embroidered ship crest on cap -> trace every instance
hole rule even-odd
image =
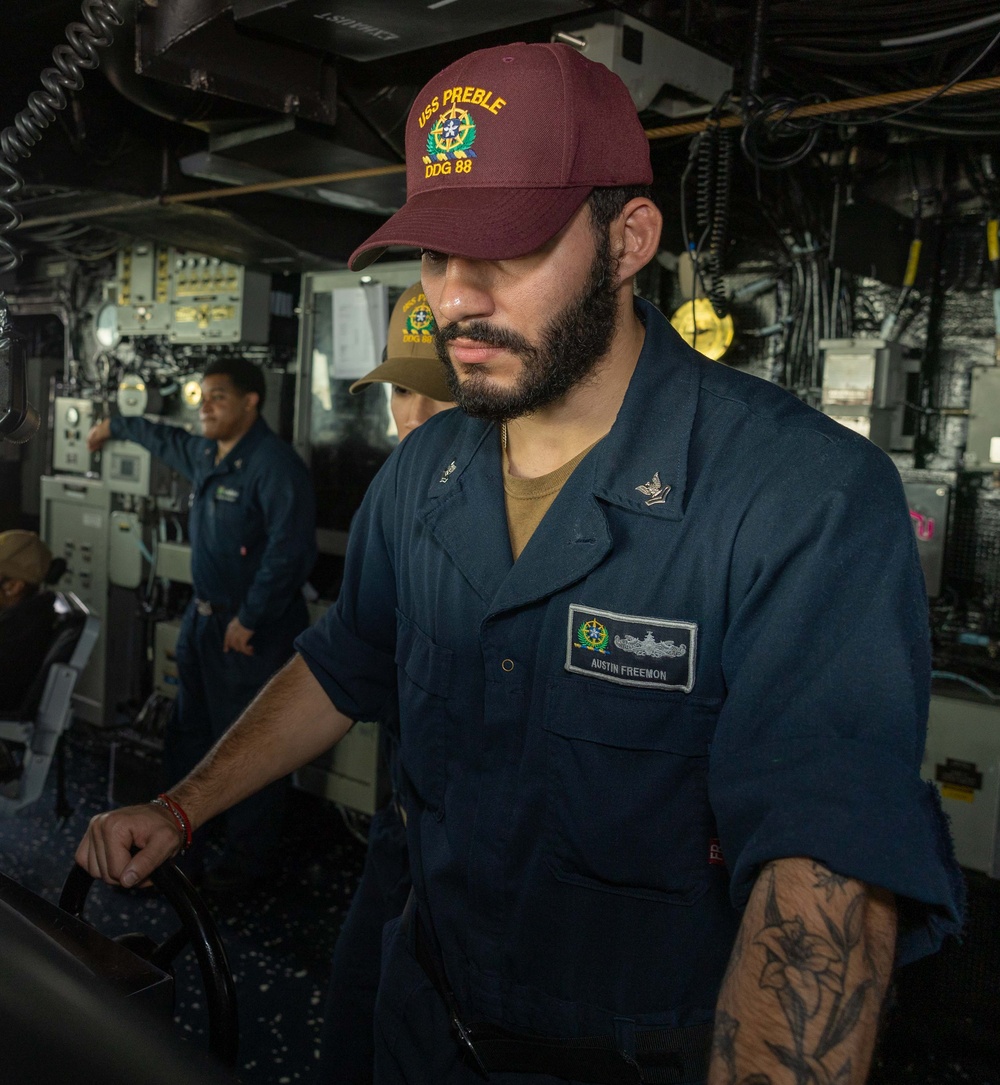
[[[429,339],[434,330],[434,319],[429,306],[425,300],[414,299],[413,307],[406,313],[405,333],[420,339]]]
[[[476,123],[468,111],[453,105],[439,115],[429,132],[426,147],[427,155],[422,159],[425,163],[476,158],[475,152],[471,149],[477,135]]]

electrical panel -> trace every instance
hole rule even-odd
[[[267,343],[270,312],[270,275],[199,253],[149,242],[135,242],[119,251],[117,269],[117,332],[124,336],[165,334],[172,343]]]
[[[67,570],[57,587],[74,592],[93,614],[102,619],[100,633],[87,666],[81,675],[74,693],[75,711],[90,722],[100,724],[104,723],[104,696],[107,635],[108,554],[108,528],[110,513],[110,491],[97,479],[55,477],[44,476],[41,481],[41,535],[55,557],[65,558]]]
[[[169,340],[176,343],[266,343],[269,329],[270,275],[249,271],[241,266],[184,250],[172,249],[170,256],[172,271]]]
[[[907,401],[915,401],[918,364],[905,361],[903,347],[898,342],[879,339],[861,339],[820,340],[819,347],[823,356],[823,368],[821,409],[842,424],[866,437],[885,450],[912,450],[915,430],[910,413],[905,410]]]
[[[101,451],[101,478],[112,492],[142,496],[149,495],[152,470],[152,455],[140,445],[130,441],[108,440]]]
[[[99,636],[74,692],[74,711],[80,717],[99,726],[113,725],[119,704],[133,697],[143,664],[144,644],[141,619],[137,614],[134,590],[142,582],[141,520],[136,512],[114,507],[119,498],[98,478],[62,475],[41,478],[41,535],[54,555],[65,559],[68,568],[56,587],[74,592],[101,621]]]
[[[117,267],[118,290],[117,295],[117,330],[120,335],[147,335],[164,334],[170,326],[170,254],[166,247],[143,241],[136,241],[119,251]]]
[[[52,471],[76,474],[86,474],[92,470],[92,458],[87,448],[87,435],[94,422],[94,406],[91,400],[57,396],[54,401],[52,436]]]
[[[931,700],[927,739],[921,772],[923,778],[934,782],[940,792],[943,807],[949,818],[957,860],[963,866],[1000,879],[1000,706],[960,698],[934,695]]]

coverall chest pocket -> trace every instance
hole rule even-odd
[[[404,769],[423,804],[433,811],[442,810],[447,772],[448,740],[451,728],[447,702],[452,690],[454,652],[436,643],[406,616],[397,610],[396,660],[398,671],[401,730],[400,752]]]
[[[548,768],[548,810],[550,869],[560,881],[602,891],[675,904],[691,904],[709,887],[709,854],[715,825],[708,802],[708,755],[720,705],[658,690],[637,690],[585,679],[554,677],[548,684],[544,727]]]
[[[248,511],[243,500],[242,487],[231,483],[215,483],[211,491],[213,511],[218,538],[238,546],[247,526]]]

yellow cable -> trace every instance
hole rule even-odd
[[[908,260],[903,283],[904,287],[912,287],[915,283],[918,267],[922,243],[920,239],[915,238],[911,241]]]

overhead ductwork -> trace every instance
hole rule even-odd
[[[173,0],[153,6],[141,5],[136,22],[136,70],[143,75],[189,89],[213,94],[277,113],[294,115],[331,125],[336,121],[336,72],[329,58],[320,53],[304,54],[300,46],[246,32],[236,25],[232,12],[232,0]]]
[[[595,5],[584,0],[508,0],[494,4],[473,0],[349,0],[232,0],[233,14],[238,23],[281,38],[325,49],[336,55],[366,61],[397,55],[536,21],[561,17],[592,9]]]

